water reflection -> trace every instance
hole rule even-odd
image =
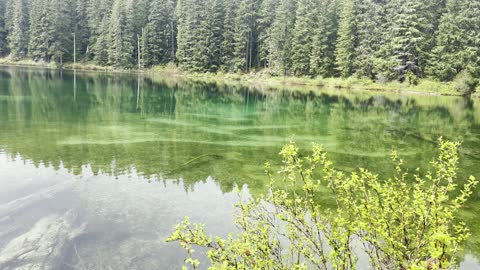
[[[233,210],[231,206],[237,199],[237,195],[220,191],[214,180],[210,178],[194,184],[192,190],[187,193],[174,181],[155,182],[149,183],[146,179],[133,173],[128,176],[113,177],[105,174],[95,175],[89,166],[84,166],[82,176],[74,176],[61,166],[56,169],[23,162],[19,157],[14,160],[0,154],[0,184],[2,188],[0,192],[0,236],[0,269],[176,269],[183,261],[183,253],[181,247],[163,242],[174,225],[188,215],[194,219],[208,224],[214,231],[224,235],[233,228],[230,218]]]
[[[64,235],[65,239],[82,239],[76,248],[86,246],[102,255],[109,247],[93,240],[110,241],[114,238],[159,239],[151,235],[156,227],[165,235],[179,216],[204,213],[214,215],[207,219],[212,224],[229,220],[233,197],[230,193],[235,185],[247,186],[253,195],[264,191],[265,183],[261,167],[267,159],[276,162],[278,149],[293,136],[306,149],[312,141],[323,144],[333,160],[341,169],[348,171],[360,166],[370,168],[384,176],[392,169],[387,159],[392,148],[398,148],[410,168],[425,167],[435,153],[436,140],[439,136],[462,141],[462,178],[471,173],[480,178],[480,104],[478,100],[448,97],[403,96],[372,93],[326,90],[319,93],[262,88],[250,89],[241,86],[125,75],[115,75],[4,68],[0,71],[0,148],[4,153],[0,181],[4,182],[0,191],[0,202],[2,206],[43,190],[60,186],[60,191],[38,206],[42,209],[33,214],[34,208],[20,209],[14,214],[32,219],[19,229],[18,220],[8,219],[0,234],[0,248],[18,236],[27,233],[46,216],[45,224],[61,220],[83,231],[82,220],[88,228],[99,222],[94,234]],[[102,258],[72,250],[71,241],[66,241],[64,250],[70,250],[67,255],[69,262],[78,263],[77,253],[85,261],[100,263]],[[479,196],[478,192],[463,215],[472,225],[479,221]],[[474,235],[468,247],[469,252],[479,256],[480,228],[472,227]],[[171,249],[161,250],[163,243],[152,244],[150,254],[173,254]],[[127,244],[117,243],[127,253],[138,247]],[[120,231],[107,235],[109,227],[118,227]],[[130,263],[131,258],[122,258],[119,263]],[[213,231],[227,230],[219,224]],[[57,204],[60,209],[53,211],[49,207]],[[139,240],[139,246],[151,245]],[[164,179],[183,179],[179,181],[164,181]],[[16,171],[23,171],[16,179]],[[210,201],[216,196],[221,199]]]

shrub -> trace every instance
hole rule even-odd
[[[455,90],[463,95],[469,95],[475,92],[475,89],[478,84],[478,80],[474,78],[471,74],[471,73],[466,70],[460,72],[455,78],[453,82],[454,84]]]
[[[418,85],[418,78],[412,70],[409,70],[405,75],[406,81],[407,81],[409,85]]]
[[[194,246],[208,248],[207,256],[211,262],[211,269],[355,269],[357,260],[354,247],[362,246],[365,253],[369,255],[371,269],[448,269],[456,266],[455,255],[460,250],[460,245],[469,235],[465,224],[455,220],[457,210],[464,205],[478,182],[471,176],[460,191],[456,181],[459,144],[441,140],[438,158],[431,162],[431,170],[422,175],[418,169],[413,176],[402,170],[403,161],[393,152],[394,175],[390,178],[381,181],[378,176],[365,169],[360,169],[349,174],[336,170],[319,145],[314,145],[311,155],[301,158],[298,147],[294,143],[286,144],[280,153],[283,159],[283,165],[280,171],[280,179],[275,178],[268,163],[265,167],[270,180],[268,195],[237,204],[238,210],[235,221],[241,231],[237,234],[230,234],[226,239],[209,237],[201,224],[191,224],[187,217],[166,241],[178,241],[187,251],[189,258],[185,261],[195,269],[199,267],[199,261],[193,258]],[[335,199],[335,206],[327,208],[318,203],[318,197],[328,189]]]

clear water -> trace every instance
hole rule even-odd
[[[480,179],[480,100],[451,97],[397,95],[372,92],[354,92],[343,90],[316,89],[315,94],[305,89],[244,88],[234,84],[220,84],[179,80],[172,78],[146,78],[129,75],[63,72],[7,67],[0,70],[0,269],[29,269],[36,266],[53,269],[177,269],[182,263],[185,253],[176,245],[163,242],[175,226],[186,214],[194,221],[206,223],[210,232],[223,235],[232,230],[232,205],[238,198],[232,191],[236,185],[253,195],[263,193],[266,184],[262,167],[266,160],[278,165],[278,153],[281,146],[292,138],[306,150],[312,141],[321,143],[339,168],[347,171],[364,166],[384,176],[390,172],[389,154],[392,149],[398,149],[409,168],[426,167],[436,152],[436,140],[439,136],[462,141],[460,180],[471,174]],[[476,191],[461,217],[469,224],[473,235],[459,259],[462,269],[479,269],[480,247],[480,192]]]

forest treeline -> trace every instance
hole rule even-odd
[[[75,36],[77,61],[86,61],[98,64],[130,68],[137,64],[139,47],[141,65],[145,67],[174,62],[186,70],[197,72],[246,72],[263,69],[277,75],[314,76],[330,77],[335,76],[349,77],[353,75],[382,81],[401,80],[428,77],[446,81],[452,80],[459,74],[467,73],[474,78],[480,78],[480,0],[118,0],[0,0],[0,55],[14,59],[30,58],[36,61],[55,62],[73,61],[73,41]]]

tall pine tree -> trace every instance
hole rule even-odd
[[[12,59],[17,59],[22,58],[27,56],[28,38],[28,9],[27,0],[12,0],[11,9],[11,20],[8,39],[8,45]]]
[[[166,63],[173,60],[174,54],[174,40],[173,38],[175,34],[174,29],[174,3],[170,0],[155,0],[150,3],[150,13],[148,17],[148,22],[145,28],[143,39],[144,48],[142,53],[145,66],[150,66],[162,63]]]
[[[441,19],[437,37],[437,43],[436,47],[433,51],[432,56],[428,70],[430,75],[445,81],[454,79],[459,73],[466,69],[476,76],[480,76],[479,70],[480,66],[480,19],[478,15],[480,11],[480,0],[448,0],[446,12]]]
[[[314,33],[319,27],[318,18],[318,2],[314,0],[299,0],[297,4],[295,28],[294,26],[292,45],[293,52],[292,55],[292,70],[295,75],[308,75],[311,71],[310,65],[311,61],[310,60],[314,47],[313,43]]]
[[[8,49],[7,38],[8,34],[6,22],[6,1],[0,1],[0,56],[4,56],[8,53]]]
[[[351,76],[354,72],[354,62],[356,58],[355,51],[356,46],[358,41],[357,26],[355,19],[355,0],[343,0],[341,7],[337,42],[336,47],[336,60],[337,68],[339,72],[342,77],[347,77]]]
[[[284,76],[289,74],[291,70],[292,44],[293,33],[295,25],[296,1],[292,0],[281,0],[276,10],[276,15],[271,28],[270,51],[272,62],[272,69],[274,72]]]
[[[310,57],[310,74],[315,75],[320,75],[326,77],[334,75],[336,61],[335,54],[335,43],[337,39],[338,31],[338,0],[321,0],[313,12],[318,12],[319,15],[312,33],[313,37],[313,48]]]
[[[131,10],[131,5],[134,4],[127,0],[115,0],[113,4],[112,11],[110,18],[108,36],[108,60],[110,65],[126,67],[131,67],[133,63],[134,44],[133,37],[134,35],[131,20],[131,18],[127,12]]]

